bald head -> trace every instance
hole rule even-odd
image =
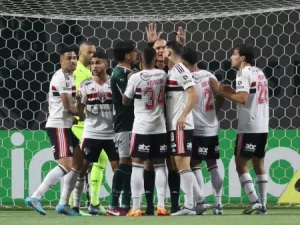
[[[93,55],[96,51],[96,46],[89,42],[84,42],[80,45],[79,52],[79,60],[83,65],[88,66],[90,65],[90,62]]]

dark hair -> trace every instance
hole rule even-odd
[[[114,48],[113,51],[114,58],[119,61],[123,61],[125,59],[125,55],[132,52],[135,48],[135,45],[133,41],[129,40],[127,41],[122,41],[118,43],[117,44]]]
[[[190,48],[186,47],[184,47],[183,52],[181,58],[185,61],[191,65],[193,65],[197,63],[198,61],[198,55],[196,51]]]
[[[107,54],[101,51],[97,51],[97,52],[93,54],[92,58],[95,58],[104,59],[108,61],[109,61]]]
[[[143,60],[146,65],[151,65],[156,56],[156,52],[154,48],[149,46],[148,46],[144,49],[143,54]]]
[[[253,47],[249,46],[245,44],[239,44],[234,47],[234,50],[238,50],[240,56],[244,56],[245,57],[245,61],[250,64],[252,64],[254,60],[255,56],[254,55],[254,51]]]
[[[174,51],[176,55],[181,56],[182,54],[182,48],[183,48],[181,44],[180,44],[176,41],[168,41],[166,45],[167,48],[169,48]]]
[[[68,52],[75,52],[76,56],[78,52],[77,48],[73,47],[65,46],[66,45],[61,45],[60,47],[59,45],[59,48],[58,52],[60,56],[61,56]]]

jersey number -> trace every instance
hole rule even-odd
[[[209,88],[206,88],[204,91],[204,98],[205,96],[204,103],[205,104],[204,107],[206,112],[209,111],[213,110],[214,109],[214,105],[212,101],[213,99],[212,93],[211,92]]]
[[[258,82],[258,104],[262,104],[267,103],[268,99],[268,87],[266,82]]]
[[[158,95],[157,100],[156,101],[155,99],[155,90],[151,87],[147,87],[144,91],[144,95],[147,96],[148,96],[148,100],[145,104],[146,109],[151,110],[153,109],[156,103],[155,100],[159,106],[164,104],[163,87],[164,86],[161,86]]]

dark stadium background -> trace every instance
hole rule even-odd
[[[0,46],[0,129],[26,129],[33,130],[44,129],[48,111],[47,96],[50,78],[59,67],[59,57],[56,51],[58,44],[63,43],[68,45],[79,44],[86,39],[96,44],[98,50],[105,50],[111,59],[113,46],[120,40],[133,39],[137,44],[137,48],[141,51],[146,44],[145,28],[149,22],[103,22],[69,21],[28,18],[0,16],[0,27],[1,31]],[[300,49],[298,45],[300,38],[299,11],[286,11],[235,17],[186,21],[158,22],[158,29],[164,31],[163,37],[169,39],[175,39],[174,31],[180,24],[187,28],[187,46],[198,50],[200,58],[199,67],[208,69],[216,74],[219,80],[225,83],[231,83],[235,78],[235,72],[231,67],[229,59],[232,53],[231,49],[234,45],[243,42],[256,46],[256,65],[262,68],[269,79],[270,111],[270,127],[276,129],[296,129],[300,127],[300,75]],[[219,115],[222,129],[236,128],[236,115],[235,106],[227,102]]]

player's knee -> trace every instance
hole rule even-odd
[[[175,162],[173,158],[171,157],[170,157],[166,159],[166,164],[169,172],[170,171],[177,171],[177,167]]]
[[[206,159],[207,168],[211,168],[217,166],[217,162],[216,159],[208,159],[207,161]]]
[[[154,167],[153,169],[153,165],[154,163],[150,160],[146,160],[144,163],[145,170],[152,171],[153,171]]]
[[[132,158],[132,163],[142,165],[140,164],[144,165],[144,161],[142,159],[138,158]]]
[[[264,158],[258,158],[254,157],[252,160],[253,168],[256,175],[266,174],[265,173],[264,162]]]
[[[201,161],[199,160],[191,159],[190,166],[192,168],[196,168],[194,167],[201,168]]]
[[[120,161],[119,159],[120,164],[124,164],[131,165],[132,162],[130,157],[120,157]]]
[[[72,170],[73,166],[73,164],[72,166],[73,162],[72,157],[63,157],[65,158],[61,158],[58,160],[58,164],[62,166],[69,172]]]
[[[119,164],[119,162],[117,161],[111,161],[111,167],[114,174]]]
[[[189,170],[190,168],[190,157],[182,156],[174,156],[174,161],[175,159],[176,166],[178,170],[178,171],[183,170]]]

